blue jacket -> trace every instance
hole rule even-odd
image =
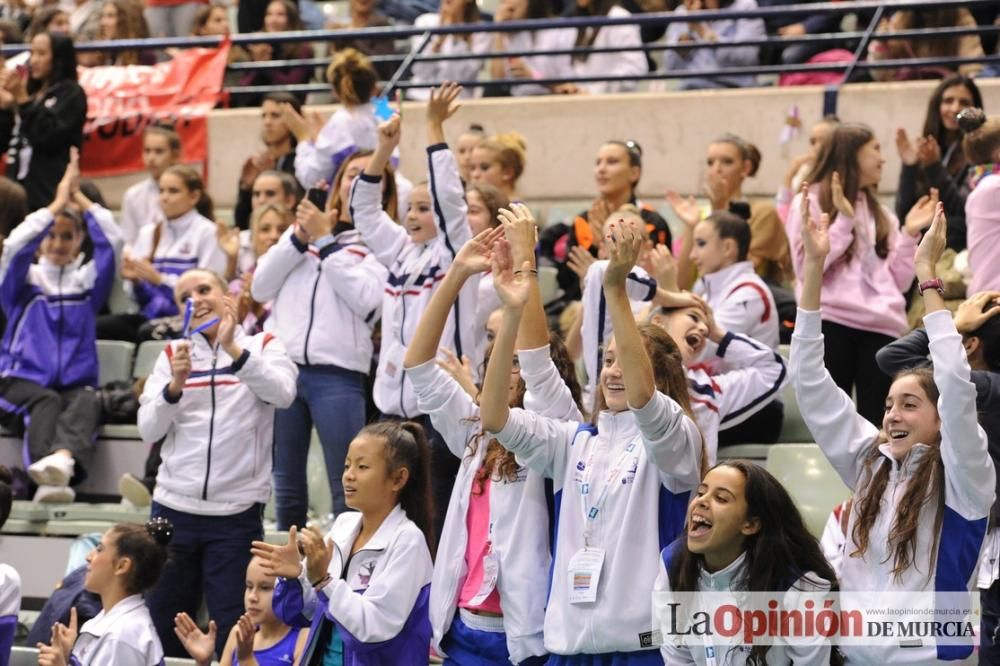
[[[53,214],[47,209],[41,209],[29,215],[4,242],[0,266],[0,303],[8,323],[0,345],[0,376],[21,378],[56,390],[98,385],[95,318],[106,302],[115,274],[114,246],[121,234],[109,211],[94,204],[83,216],[94,248],[92,260],[84,263],[82,254],[68,266],[58,267],[48,262],[44,257],[35,262],[35,254],[54,223]]]

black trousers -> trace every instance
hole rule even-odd
[[[84,479],[95,449],[95,434],[100,424],[101,412],[101,402],[97,391],[89,387],[83,387],[62,391],[51,390],[33,382],[17,378],[0,378],[0,410],[3,414],[5,423],[25,432],[30,461],[34,462],[59,449],[69,450],[77,464],[73,482],[78,483]]]
[[[884,346],[894,341],[892,337],[877,333],[852,328],[824,320],[822,326],[825,342],[825,365],[835,383],[849,395],[855,391],[858,413],[881,429],[884,412],[885,399],[891,385],[891,378],[880,370],[875,360],[876,353]]]
[[[979,665],[993,665],[1000,664],[1000,636],[997,635],[1000,630],[1000,581],[994,581],[989,589],[979,591],[982,610],[981,625],[981,641],[979,651]]]

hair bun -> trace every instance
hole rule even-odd
[[[958,113],[957,118],[959,127],[963,132],[968,133],[974,132],[985,124],[987,117],[982,109],[974,107],[969,107]]]
[[[165,547],[169,544],[172,538],[174,531],[172,524],[164,518],[160,517],[156,517],[151,519],[145,523],[145,528],[147,532],[160,546]]]

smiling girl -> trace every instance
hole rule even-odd
[[[167,545],[172,538],[173,528],[165,519],[155,517],[144,525],[118,524],[104,533],[99,544],[88,554],[84,589],[100,596],[102,611],[77,630],[75,608],[71,609],[69,627],[56,622],[53,627],[50,645],[38,644],[40,666],[98,666],[106,664],[121,664],[127,666],[158,666],[163,663],[164,653],[142,595],[157,582],[167,560]]]
[[[845,484],[855,493],[846,530],[847,542],[840,573],[843,591],[958,592],[972,588],[994,494],[995,470],[988,453],[986,434],[977,422],[976,391],[961,338],[943,299],[943,286],[934,269],[945,248],[946,228],[942,203],[938,205],[931,227],[918,247],[914,261],[926,312],[924,317],[933,369],[919,368],[897,373],[884,398],[880,428],[863,417],[821,363],[825,339],[821,308],[825,266],[836,240],[826,212],[818,219],[803,207],[801,235],[804,257],[801,294],[789,365],[797,402],[811,433]],[[843,647],[847,662],[931,664],[940,659],[963,659],[971,653],[972,646],[938,645],[928,637],[918,646]]]
[[[277,619],[272,609],[272,601],[276,580],[274,576],[266,571],[260,557],[254,557],[247,566],[244,599],[245,612],[231,631],[219,660],[219,664],[237,666],[248,663],[254,663],[258,666],[285,666],[291,664],[299,664],[308,636],[308,630],[292,628]],[[208,633],[202,632],[188,614],[182,612],[175,618],[175,632],[192,658],[201,666],[210,666],[215,651],[217,627],[214,621],[210,621]]]
[[[50,205],[29,215],[4,242],[0,271],[0,303],[9,324],[5,330],[0,358],[0,394],[4,411],[17,421],[25,419],[27,448],[25,464],[28,474],[38,486],[35,501],[70,502],[76,495],[69,483],[84,481],[94,448],[94,435],[99,425],[99,399],[93,388],[99,384],[95,318],[107,299],[114,276],[114,247],[121,234],[109,211],[89,201],[78,191],[78,154],[74,148],[69,165]],[[93,245],[93,259],[85,262],[80,248],[88,235]]]
[[[287,544],[279,546],[259,541],[253,543],[253,554],[260,557],[265,571],[280,577],[271,603],[276,616],[290,626],[312,626],[322,663],[337,666],[364,664],[392,664],[400,666],[426,666],[431,635],[428,604],[434,542],[429,481],[430,465],[427,442],[420,425],[410,422],[385,422],[367,426],[351,442],[345,463],[343,481],[348,506],[355,510],[340,514],[326,538],[310,527],[300,533],[292,526]],[[300,560],[299,537],[306,557],[304,565]]]

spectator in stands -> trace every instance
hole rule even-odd
[[[304,629],[291,628],[276,617],[272,607],[272,601],[276,580],[275,576],[265,571],[260,557],[254,557],[247,566],[244,596],[245,612],[231,632],[219,660],[224,665],[235,664],[241,661],[268,666],[286,664],[300,664],[309,632]],[[208,633],[203,633],[187,613],[180,613],[175,620],[175,630],[189,655],[195,660],[198,666],[211,666],[216,649],[217,629],[215,622],[210,620]],[[250,662],[251,657],[257,661]]]
[[[244,163],[240,176],[237,200],[234,212],[234,217],[237,228],[245,230],[249,228],[249,217],[254,206],[252,190],[255,181],[262,172],[273,170],[294,175],[297,138],[289,128],[282,106],[287,104],[297,117],[301,117],[302,108],[297,97],[287,92],[273,92],[265,94],[261,107],[261,139],[264,145],[264,149],[248,157]]]
[[[137,666],[157,666],[163,663],[164,652],[142,595],[155,585],[165,567],[168,555],[167,547],[173,535],[173,525],[160,518],[154,518],[143,525],[119,523],[104,533],[100,542],[88,556],[85,589],[100,596],[102,608],[100,613],[77,629],[76,608],[72,609],[69,626],[58,623],[53,626],[51,645],[39,644],[39,666],[126,664]]]
[[[481,124],[473,123],[459,134],[456,143],[456,149],[455,153],[459,166],[461,178],[464,183],[471,183],[472,158],[473,150],[480,142],[486,138],[486,134]]]
[[[818,12],[811,15],[803,15],[791,16],[776,14],[764,19],[768,34],[788,38],[827,33],[838,32],[843,16],[841,14],[826,12]],[[787,46],[781,50],[780,59],[783,64],[798,64],[807,62],[813,56],[834,46],[830,44],[804,42]],[[802,4],[797,0],[757,0],[757,5],[763,8],[776,7],[793,4]]]
[[[508,58],[496,58],[489,61],[489,69],[492,79],[524,79],[524,84],[509,86],[506,91],[509,95],[520,96],[547,94],[553,92],[566,94],[579,92],[575,83],[532,84],[531,79],[564,79],[573,77],[573,66],[569,54],[554,56],[516,56]],[[571,27],[528,31],[493,33],[493,44],[492,51],[502,53],[508,51],[541,51],[572,48],[576,33]],[[552,17],[551,6],[546,0],[502,0],[495,14],[496,22],[531,19],[547,19]],[[503,92],[492,88],[488,94],[495,96]]]
[[[246,72],[239,80],[239,84],[245,86],[268,85],[290,86],[307,83],[312,73],[312,66],[286,66],[276,69],[265,69]],[[252,60],[256,62],[264,62],[274,60],[293,60],[313,58],[313,48],[308,42],[280,43],[258,42],[249,44],[247,48]],[[271,0],[266,9],[263,33],[277,33],[304,29],[296,4],[290,0]],[[233,96],[232,105],[236,107],[259,106],[265,96],[261,93],[240,93]],[[305,98],[305,93],[293,93],[302,102]]]
[[[101,7],[99,31],[94,37],[103,41],[142,39],[150,37],[148,27],[139,7],[131,0],[105,0]],[[96,65],[151,65],[156,63],[155,54],[149,50],[128,50],[98,53],[100,60]]]
[[[638,81],[622,78],[648,73],[648,65],[644,52],[626,50],[631,47],[640,46],[642,42],[640,27],[626,24],[600,27],[578,28],[573,48],[617,48],[621,51],[576,55],[572,57],[573,70],[576,77],[603,77],[604,81],[578,83],[577,87],[582,92],[597,94],[635,91],[638,86]],[[617,4],[617,0],[575,0],[574,16],[621,18],[631,16],[630,12]]]
[[[965,132],[963,149],[972,168],[970,175],[971,191],[967,199],[965,207],[971,278],[968,287],[968,293],[977,293],[983,291],[1000,290],[1000,208],[997,204],[1000,192],[1000,116],[987,117],[981,109],[967,109],[959,115],[960,128]]]
[[[469,175],[469,182],[473,184],[485,183],[498,189],[510,200],[519,200],[516,190],[517,182],[523,173],[526,165],[526,142],[523,136],[516,132],[512,131],[495,135],[487,139],[480,140],[471,151]]]
[[[1000,464],[1000,317],[1000,292],[979,292],[963,302],[956,311],[954,317],[955,328],[962,338],[971,372],[971,380],[976,387],[976,408],[980,416],[980,424],[987,435],[989,451],[995,468]],[[1000,654],[1000,646],[995,636],[1000,614],[1000,570],[997,565],[1000,546],[1000,474],[997,475],[996,498],[989,515],[989,529],[978,582],[983,611],[979,652],[981,663],[992,663]],[[893,376],[908,369],[929,365],[928,358],[930,351],[927,330],[918,328],[879,351],[876,358],[881,371]]]
[[[23,30],[18,23],[10,19],[0,18],[0,47],[4,44],[15,44],[24,42]]]
[[[31,17],[31,13],[22,0],[4,0],[0,5],[0,21],[7,21],[19,33],[23,33],[27,28],[30,22]],[[11,40],[7,43],[15,43],[15,40]]]
[[[391,25],[390,19],[378,11],[376,0],[351,0],[349,22],[328,22],[326,27],[330,29],[348,29],[353,30],[371,28],[387,27]],[[368,57],[394,55],[396,51],[393,38],[356,37],[333,40],[329,44],[331,58],[337,51],[352,48]],[[397,68],[400,62],[380,62],[373,65],[381,80],[389,81]]]
[[[185,1],[169,0],[145,0],[144,14],[151,36],[156,37],[180,37],[190,34],[197,14],[204,3],[198,0]]]
[[[101,9],[101,3],[97,0],[72,0],[72,8],[69,14],[70,32],[73,38],[80,39],[90,35],[95,35],[99,33],[99,28]]]
[[[291,527],[287,543],[279,546],[258,541],[253,543],[253,553],[264,560],[266,570],[279,577],[272,604],[279,619],[294,626],[314,625],[316,663],[367,664],[392,664],[396,666],[423,666],[427,663],[431,632],[428,603],[435,540],[432,523],[433,505],[430,494],[430,459],[426,436],[419,424],[386,422],[369,425],[351,442],[343,479],[352,490],[349,500],[352,510],[339,514],[328,536],[311,527],[301,532]],[[306,556],[303,563],[298,548],[302,547]]]
[[[805,177],[812,169],[824,141],[828,139],[833,129],[839,122],[838,117],[830,115],[823,118],[810,129],[808,140],[809,144],[808,150],[792,159],[784,175],[781,187],[775,195],[775,203],[779,216],[783,223],[787,218],[789,206],[795,194],[800,188]]]
[[[936,275],[936,265],[947,245],[943,205],[938,204],[931,227],[920,243],[913,260],[926,312],[924,318],[934,370],[919,367],[897,374],[880,406],[881,418],[877,426],[855,410],[848,393],[839,388],[820,360],[824,353],[826,323],[823,318],[829,258],[839,241],[833,229],[848,220],[830,221],[829,213],[810,210],[806,203],[798,220],[804,257],[799,311],[788,367],[803,418],[829,461],[855,494],[847,529],[849,541],[840,571],[841,589],[850,592],[870,591],[875,580],[886,593],[973,590],[996,481],[994,466],[989,456],[987,436],[977,423],[976,394],[962,342],[943,299],[943,285]],[[925,642],[921,647],[904,647],[888,641],[879,646],[841,646],[846,663],[886,663],[937,664],[939,647]],[[958,660],[973,652],[972,640],[967,647],[953,646],[949,655]],[[884,317],[886,309],[868,297],[865,308]]]
[[[945,207],[948,224],[948,246],[958,252],[966,248],[965,202],[969,192],[968,177],[969,163],[966,158],[957,117],[962,110],[971,107],[982,108],[982,97],[974,81],[964,75],[956,74],[943,79],[931,95],[921,135],[913,143],[904,129],[898,128],[896,136],[896,146],[903,164],[897,189],[895,208],[897,216],[904,217],[922,196],[929,194],[931,188],[936,188]]]
[[[188,269],[203,268],[221,273],[226,269],[226,257],[218,244],[218,226],[199,211],[211,212],[211,200],[206,193],[202,179],[191,166],[175,165],[166,169],[160,177],[160,208],[163,218],[142,226],[133,249],[122,257],[121,277],[131,282],[132,293],[141,311],[137,314],[122,314],[103,316],[98,321],[99,338],[136,341],[149,335],[138,330],[143,323],[162,317],[173,317],[179,313],[172,294],[179,275]]]
[[[432,87],[448,81],[467,82],[476,80],[485,60],[478,58],[463,59],[434,61],[414,61],[412,68],[412,82],[430,84],[426,87],[407,90],[407,99],[429,100]],[[444,34],[432,36],[422,53],[437,55],[483,54],[490,51],[493,39],[491,33],[473,32],[457,34]],[[439,13],[424,13],[415,20],[414,27],[428,29],[441,26],[478,23],[482,21],[477,0],[441,0]],[[482,93],[482,88],[466,86],[463,90],[463,97],[479,97]],[[416,34],[411,40],[411,49],[415,50],[422,38]]]
[[[932,210],[919,210],[908,215],[903,226],[878,199],[876,193],[884,162],[878,141],[868,126],[846,122],[837,127],[821,151],[813,170],[792,204],[787,225],[793,260],[799,281],[796,288],[801,295],[806,248],[800,233],[805,215],[817,220],[822,212],[832,219],[829,231],[832,248],[824,262],[822,327],[825,340],[825,364],[838,387],[849,395],[853,389],[857,397],[857,412],[874,424],[880,423],[885,411],[885,400],[891,381],[875,364],[875,352],[907,331],[906,307],[903,292],[909,289],[914,278],[913,253],[921,232],[930,222]]]
[[[56,186],[69,163],[70,148],[81,146],[87,106],[86,94],[77,82],[77,63],[72,39],[65,34],[42,32],[33,37],[27,78],[23,78],[18,71],[8,69],[0,73],[0,86],[9,94],[0,94],[0,113],[13,114],[18,118],[7,154],[7,176],[23,184],[27,192],[29,208],[35,210],[47,205],[54,199]]]
[[[59,6],[40,7],[34,15],[25,35],[26,39],[29,43],[38,34],[43,32],[68,34],[72,31],[69,14]]]
[[[742,189],[743,182],[757,173],[763,156],[755,145],[735,135],[726,133],[709,145],[706,159],[705,188],[712,211],[730,211],[748,220],[751,232],[751,243],[749,258],[758,274],[771,285],[781,285],[791,280],[792,274],[788,242],[782,222],[772,202],[760,200],[747,205]],[[701,213],[690,200],[686,205],[677,196],[668,196],[668,201],[679,218],[686,223],[682,249],[678,254],[678,278],[681,288],[687,288],[693,278],[692,268],[688,262],[692,239],[690,232],[700,219]]]
[[[720,44],[766,38],[765,22],[759,18],[742,18],[670,23],[667,30],[666,44],[680,47],[665,50],[664,64],[665,70],[682,72],[688,70],[724,70],[731,67],[750,67],[759,65],[760,46],[723,46],[712,48],[684,48],[689,44],[715,43]],[[751,87],[756,85],[756,77],[752,75],[723,75],[714,77],[682,78],[678,86],[685,90],[713,88]],[[726,9],[737,11],[751,11],[757,9],[757,0],[686,0],[673,11],[677,14],[686,14],[691,11]]]
[[[346,508],[341,478],[348,445],[365,424],[365,377],[370,371],[373,353],[371,334],[375,315],[382,301],[388,273],[366,246],[351,221],[354,208],[341,191],[355,180],[344,175],[348,169],[358,174],[372,158],[368,154],[343,163],[335,202],[351,211],[345,218],[339,209],[320,210],[307,199],[298,205],[296,228],[286,231],[275,246],[260,259],[250,291],[256,302],[274,302],[269,326],[288,346],[293,359],[299,366],[297,399],[286,409],[278,410],[275,419],[275,447],[282,453],[275,461],[274,479],[278,529],[305,524],[308,505],[306,465],[313,423],[320,437],[335,511],[339,513]],[[320,330],[334,329],[352,341],[343,345],[343,337],[320,335]],[[301,307],[308,298],[311,304],[307,314]],[[393,182],[387,189],[391,196]]]
[[[76,496],[69,484],[85,480],[100,416],[100,398],[93,389],[99,380],[94,317],[105,305],[114,276],[114,246],[120,233],[109,211],[90,202],[78,189],[78,160],[75,149],[51,205],[29,215],[5,240],[0,268],[0,304],[8,321],[19,322],[5,331],[0,359],[2,412],[7,422],[24,422],[30,464],[26,471],[38,487],[34,501],[69,502]],[[93,247],[93,258],[85,263],[80,251],[86,233]],[[59,308],[48,307],[49,299],[58,299]]]
[[[170,561],[158,586],[146,597],[150,611],[168,656],[182,656],[185,650],[173,631],[175,615],[180,612],[196,614],[203,592],[209,612],[219,626],[215,650],[221,655],[227,635],[243,611],[244,574],[250,558],[247,543],[262,538],[263,507],[270,494],[274,409],[288,407],[295,396],[296,369],[280,341],[269,334],[246,335],[239,327],[235,300],[226,295],[227,285],[212,271],[199,269],[187,271],[176,280],[176,306],[193,301],[192,331],[209,326],[189,339],[171,342],[158,359],[141,395],[138,424],[142,440],[152,442],[165,437],[153,496],[152,515],[170,520],[175,527]]]
[[[17,571],[12,566],[0,562],[0,664],[7,664],[17,631],[18,618],[21,602],[21,580]],[[7,467],[0,465],[0,529],[2,529],[10,514],[13,501],[12,483],[13,479],[11,472]]]
[[[764,645],[705,637],[704,641],[689,641],[676,634],[676,618],[670,623],[658,613],[666,611],[675,594],[724,593],[741,596],[748,590],[788,590],[791,596],[801,593],[819,596],[838,589],[837,576],[808,529],[796,504],[782,484],[761,466],[741,459],[719,463],[707,472],[697,490],[693,492],[687,509],[686,534],[661,551],[659,572],[653,592],[654,629],[675,630],[665,636],[661,650],[665,664],[699,663],[701,654],[739,654],[737,658],[726,658],[729,664],[781,663],[822,665],[842,663],[830,641],[797,641],[791,645],[772,644]]]
[[[152,124],[143,131],[143,148],[142,157],[143,163],[150,176],[126,189],[122,199],[120,221],[123,239],[128,246],[134,245],[138,239],[140,230],[146,225],[156,223],[162,216],[159,203],[160,195],[159,179],[167,168],[179,162],[181,155],[181,138],[171,124]]]
[[[249,202],[251,211],[255,211],[264,204],[273,203],[280,205],[289,211],[294,211],[303,193],[293,175],[280,171],[264,171],[259,174],[254,181]],[[219,238],[220,245],[227,256],[227,277],[237,278],[247,271],[252,269],[260,255],[255,252],[252,240],[252,222],[249,229],[230,228],[220,229]]]
[[[238,319],[244,331],[252,335],[263,331],[265,323],[271,312],[271,302],[260,303],[254,300],[251,294],[252,279],[258,261],[271,247],[275,245],[285,232],[295,221],[293,209],[279,203],[267,202],[257,207],[251,217],[250,244],[253,262],[234,279],[229,284],[229,294],[237,300]]]
[[[582,254],[595,258],[599,256],[606,232],[605,224],[615,212],[627,205],[636,206],[653,244],[672,244],[671,232],[665,220],[651,207],[639,201],[636,196],[636,189],[642,175],[642,149],[638,142],[613,140],[605,143],[599,148],[595,161],[593,174],[598,193],[589,210],[581,212],[571,224],[563,223],[547,226],[542,236],[541,253],[554,262],[558,269],[557,279],[566,302],[580,299],[582,276],[590,262]]]
[[[378,76],[371,64],[362,54],[353,49],[345,49],[334,56],[326,75],[341,106],[323,125],[316,114],[309,114],[308,120],[289,105],[283,107],[287,126],[296,139],[295,174],[300,184],[309,189],[321,181],[330,181],[346,156],[360,149],[373,149],[375,145],[376,122],[372,100],[376,93]]]
[[[231,34],[231,28],[227,6],[218,4],[207,4],[200,6],[195,16],[191,31],[191,36],[225,36]],[[238,62],[246,62],[250,60],[250,56],[241,45],[231,44],[227,60],[229,65]],[[232,71],[227,71],[224,78],[225,87],[239,85],[240,72]],[[168,55],[172,55],[174,49],[167,49]],[[295,96],[287,95],[295,100]],[[265,99],[269,96],[265,95]]]
[[[914,58],[946,58],[951,57],[982,58],[984,53],[979,34],[970,34],[922,39],[873,39],[868,47],[868,60],[881,61]],[[940,9],[920,10],[899,10],[880,22],[878,32],[891,32],[905,30],[963,27],[976,27],[976,20],[966,7],[949,7]],[[870,69],[871,77],[877,81],[905,80],[935,78],[942,78],[954,73],[956,68],[945,65],[923,65],[922,66],[885,69]],[[957,66],[957,72],[968,77],[974,76],[982,70],[983,66],[980,62],[970,62]]]

